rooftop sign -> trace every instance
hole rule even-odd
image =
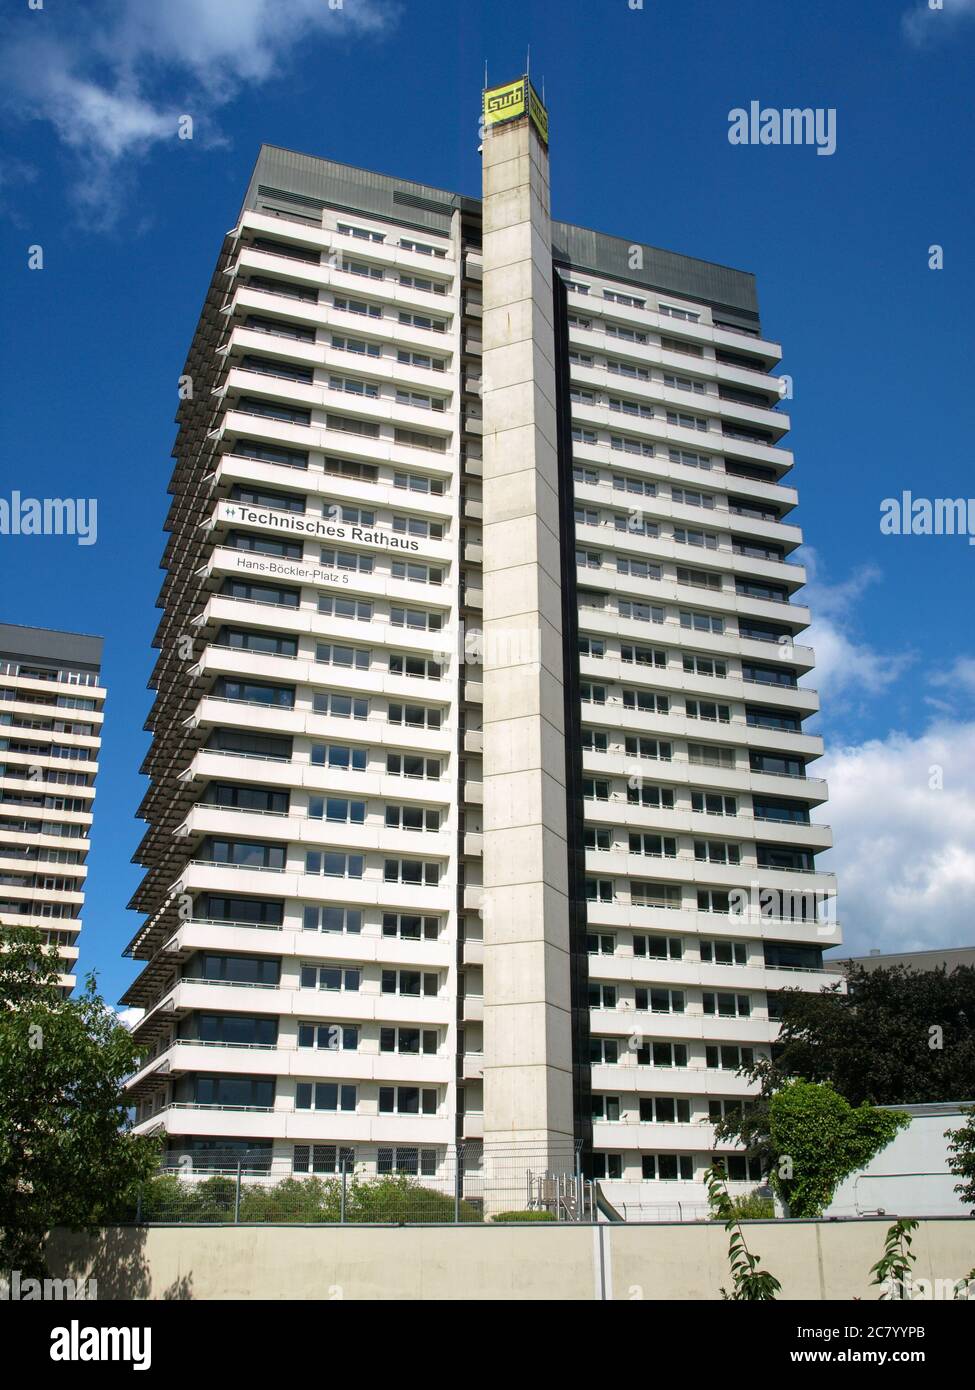
[[[528,77],[524,76],[514,81],[492,89],[485,90],[483,98],[484,127],[489,128],[528,116],[546,147],[548,143],[548,114]]]

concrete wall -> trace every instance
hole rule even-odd
[[[55,1277],[95,1277],[100,1298],[202,1299],[577,1300],[720,1300],[720,1287],[729,1285],[728,1236],[719,1225],[704,1223],[686,1225],[415,1227],[259,1226],[108,1228],[95,1238],[57,1230],[49,1242],[50,1269]],[[850,1221],[749,1223],[745,1229],[749,1248],[782,1283],[784,1299],[876,1300],[879,1291],[869,1284],[869,1270],[882,1253],[888,1219]],[[915,1279],[964,1279],[975,1264],[975,1221],[968,1219],[923,1220],[914,1238]]]

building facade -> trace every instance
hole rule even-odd
[[[818,700],[800,681],[814,655],[797,641],[810,615],[793,597],[806,575],[789,557],[800,542],[776,368],[781,350],[761,333],[753,276],[551,220],[546,118],[525,82],[486,103],[482,200],[263,146],[235,228],[225,239],[182,379],[157,646],[140,888],[131,905],[146,916],[128,951],[143,965],[124,1001],[147,1009],[137,1032],[152,1053],[130,1086],[139,1121],[203,1168],[235,1153],[296,1172],[408,1171],[436,1181],[462,1141],[469,1170],[515,1150],[549,1171],[582,1166],[636,1206],[702,1197],[715,1115],[746,1093],[737,1067],[772,1044],[778,989],[821,986],[823,948],[839,939],[816,915],[835,887],[814,861],[831,837],[810,815],[827,793],[806,771],[823,746],[801,727]],[[753,1179],[736,1155],[732,1180]]]
[[[0,623],[0,927],[36,927],[46,945],[56,945],[61,963],[60,985],[67,994],[73,989],[89,850],[105,694],[100,675],[102,638]]]

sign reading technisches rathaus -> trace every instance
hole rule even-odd
[[[417,539],[377,527],[368,527],[334,521],[325,516],[300,514],[253,506],[236,502],[220,501],[215,521],[234,523],[270,529],[298,536],[306,536],[390,550],[418,552],[421,545]]]

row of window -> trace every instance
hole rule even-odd
[[[633,1007],[636,1012],[649,1012],[659,1014],[685,1014],[687,997],[685,990],[662,987],[644,987],[636,986]],[[751,1016],[752,1004],[750,995],[713,991],[701,991],[701,1011],[703,1015],[727,1018],[747,1018]],[[588,1002],[590,1008],[615,1010],[620,1007],[621,995],[619,987],[615,984],[590,980],[588,986]]]
[[[650,312],[655,312],[663,317],[668,317],[694,323],[701,321],[702,314],[699,310],[671,304],[665,301],[658,301],[656,308],[651,308]],[[641,309],[647,308],[647,299],[603,286],[599,292],[601,297],[605,301]],[[571,278],[563,272],[559,272],[568,290],[588,296],[598,286]]]
[[[177,1104],[219,1108],[272,1110],[275,1102],[275,1079],[260,1077],[190,1075],[179,1080],[174,1087],[174,1098]],[[358,1109],[358,1088],[355,1083],[333,1082],[299,1082],[295,1086],[295,1111],[354,1112]],[[381,1086],[378,1095],[378,1110],[380,1114],[436,1115],[438,1107],[437,1089],[412,1086]]]
[[[758,844],[756,848],[757,868],[810,872],[815,866],[813,852],[786,846]],[[653,858],[678,859],[678,837],[646,832],[628,832],[626,846],[628,853]],[[741,843],[711,839],[694,839],[691,843],[695,862],[736,865],[742,864]],[[585,848],[600,851],[622,851],[623,843],[615,838],[611,827],[587,826],[585,832]],[[629,804],[660,805],[672,804],[673,792],[667,796],[665,788],[628,788],[641,796],[628,797]],[[588,799],[609,801],[608,783],[586,777],[583,781],[583,794]],[[658,792],[658,799],[643,800],[643,792]]]
[[[355,1084],[327,1082],[306,1083],[298,1082],[295,1089],[295,1107],[296,1111],[311,1110],[322,1112],[355,1112],[358,1104],[358,1089]],[[378,1114],[421,1115],[436,1115],[438,1107],[437,1089],[411,1086],[379,1087]]]
[[[595,1065],[621,1065],[624,1057],[632,1056],[638,1066],[671,1070],[689,1068],[689,1049],[686,1043],[662,1041],[642,1042],[635,1048],[630,1048],[630,1038],[590,1036],[590,1064]],[[754,1063],[756,1052],[753,1047],[730,1044],[707,1044],[704,1050],[705,1069],[737,1072],[743,1067],[751,1067]]]
[[[292,761],[293,739],[284,735],[256,734],[246,731],[218,726],[211,734],[206,745],[207,750],[265,761]],[[442,772],[442,759],[413,754],[386,752],[385,770],[388,775],[423,780],[439,780]],[[317,765],[353,771],[366,771],[369,749],[334,745],[316,745],[315,761]],[[419,725],[421,720],[410,717],[411,706],[404,706],[403,724]],[[85,810],[87,805],[80,801],[76,804],[61,806],[67,810]],[[42,804],[45,798],[37,798],[37,804]],[[52,802],[61,798],[47,798]]]
[[[684,903],[682,885],[634,880],[590,877],[584,880],[587,902],[603,904],[625,904],[627,899],[632,906],[674,910],[692,910],[692,902]],[[749,906],[741,901],[746,890],[700,889],[696,891],[696,911],[724,915],[744,915]],[[799,912],[792,903],[780,905],[782,899],[815,899],[816,893],[781,894],[773,890],[762,890],[762,911],[764,916],[780,915],[787,919],[810,921],[811,917]],[[806,867],[792,863],[779,862],[774,864],[758,864],[758,868],[791,871],[812,872],[815,866]],[[795,851],[796,856],[806,852]]]
[[[675,543],[715,551],[721,548],[719,533],[668,523],[669,529],[661,529],[660,523],[637,511],[626,513],[601,513],[596,508],[579,506],[575,510],[576,526],[611,527],[617,532],[654,539],[672,539]],[[785,549],[779,545],[733,539],[729,550],[734,554],[770,562],[785,563]],[[590,568],[600,568],[602,560],[597,565],[593,551],[577,551],[577,563]],[[673,500],[699,499],[703,494],[693,494],[687,490],[681,490],[680,497],[675,496]],[[692,500],[687,504],[703,506],[708,505],[700,500]]]
[[[328,1023],[298,1023],[298,1048],[333,1051],[358,1051],[361,1029],[356,1025]],[[379,1034],[380,1053],[397,1053],[403,1055],[436,1055],[439,1044],[439,1036],[436,1029],[424,1029],[413,1027],[381,1027]]]
[[[258,236],[253,238],[252,243],[256,249],[319,265],[324,254],[326,264],[332,264],[334,253],[326,248],[320,250],[303,245]],[[387,237],[387,232],[339,221],[335,229],[337,233],[366,243],[385,244]],[[394,244],[412,253],[443,259],[448,255],[447,248],[433,243],[419,242],[410,237],[400,236]],[[344,255],[341,259],[344,267],[345,261]]]
[[[201,951],[190,959],[185,969],[184,979],[275,987],[281,983],[281,957],[248,956]],[[299,988],[336,993],[359,993],[363,979],[363,966],[333,962],[308,962],[300,964]],[[439,993],[440,977],[438,973],[406,969],[383,968],[380,972],[380,993],[408,997],[434,997]]]
[[[352,1173],[356,1166],[355,1148],[332,1145],[314,1144],[310,1145],[295,1145],[293,1151],[292,1172],[303,1174],[325,1174]],[[379,1147],[376,1156],[376,1171],[379,1175],[396,1173],[411,1176],[436,1176],[438,1169],[438,1155],[435,1149],[404,1147]]]
[[[743,639],[769,642],[781,646],[791,645],[794,639],[791,629],[780,624],[774,624],[751,618],[747,615],[738,615],[736,628],[727,628],[725,616],[703,611],[679,608],[676,615],[668,615],[666,606],[646,600],[635,600],[617,595],[612,602],[619,616],[659,625],[669,621],[677,621],[682,630],[713,635],[726,635]],[[584,619],[586,611],[610,611],[611,595],[607,592],[582,588],[578,593],[580,609]],[[725,662],[721,662],[722,673],[726,674]]]
[[[689,1182],[694,1180],[694,1159],[691,1154],[640,1154],[640,1178],[645,1181],[676,1181]],[[710,1163],[722,1167],[729,1181],[738,1182],[759,1182],[763,1180],[762,1166],[758,1159],[738,1154],[717,1154],[711,1156]],[[624,1154],[618,1153],[596,1152],[592,1159],[594,1177],[598,1180],[622,1180],[624,1176]]]
[[[375,1162],[376,1173],[432,1177],[438,1174],[440,1152],[436,1148],[412,1146],[379,1146],[367,1160],[351,1145],[310,1143],[293,1145],[291,1170],[296,1174],[337,1175]],[[693,1179],[693,1156],[668,1153],[637,1156],[632,1154],[624,1167],[624,1154],[599,1151],[593,1155],[592,1175],[598,1180],[621,1179],[638,1169],[643,1180],[688,1181]],[[234,1171],[239,1159],[247,1172],[268,1172],[271,1166],[271,1147],[266,1141],[184,1138],[180,1149],[192,1155],[194,1168],[200,1171],[215,1171],[228,1163]],[[729,1180],[759,1182],[763,1177],[760,1162],[743,1155],[721,1153],[710,1155],[709,1163],[723,1168]],[[183,1154],[167,1155],[167,1165],[176,1166]]]
[[[294,686],[279,686],[263,681],[218,677],[211,692],[211,697],[238,703],[255,704],[291,710],[296,707],[296,691]],[[313,713],[363,720],[369,716],[370,706],[367,697],[347,696],[344,692],[314,691],[312,702]],[[436,729],[441,727],[443,712],[441,708],[390,700],[386,704],[385,717],[389,723]],[[315,656],[323,664],[349,665],[344,656],[345,649],[332,644],[320,644]],[[311,762],[320,765],[331,760],[331,755],[325,745],[312,744]],[[358,656],[365,654],[351,648],[352,664],[358,665]],[[393,663],[390,669],[393,674],[406,674]]]
[[[328,992],[359,993],[364,973],[361,967],[335,964],[301,964],[299,976],[300,988]],[[409,969],[383,969],[380,974],[381,994],[393,994],[408,997],[437,997],[440,986],[440,975],[436,972],[426,972]]]
[[[748,762],[739,768],[771,775],[805,778],[805,762],[803,758],[748,749]],[[725,745],[687,743],[686,756],[688,762],[698,766],[738,769],[737,749]],[[675,760],[673,741],[633,735],[625,737],[626,755],[643,759],[667,762]],[[582,701],[600,706],[608,703],[606,688],[582,681],[580,688]],[[641,705],[638,696],[633,703],[625,707],[648,713],[665,712],[648,703]],[[602,748],[597,737],[589,745],[592,751],[607,751],[609,746]],[[611,792],[596,794],[593,799],[606,800],[611,798]],[[627,796],[632,802],[638,799]]]
[[[243,786],[225,783],[210,783],[199,804],[286,816],[290,810],[290,792],[275,789]],[[364,824],[366,820],[366,801],[351,798],[313,795],[309,797],[307,817],[334,823]],[[435,808],[405,805],[388,805],[383,808],[383,820],[387,828],[434,832],[440,830],[441,812]],[[242,860],[227,859],[226,862],[254,863],[267,867],[267,860],[262,861],[260,855],[249,857],[246,842],[240,841]]]
[[[394,533],[435,540],[444,539],[443,524],[414,516],[391,513],[390,521],[377,522],[375,510],[339,502],[327,504],[321,520],[353,526],[379,526]],[[237,484],[231,489],[230,500],[257,507],[299,515],[307,514],[307,494],[285,492],[254,485]],[[262,443],[238,439],[232,449],[236,455],[264,462],[291,462],[291,466],[307,466],[307,456]],[[424,474],[394,471],[393,486],[420,494],[444,495],[443,481]],[[368,482],[378,482],[378,467],[325,457],[325,472]],[[260,533],[253,533],[252,542],[235,541],[239,548],[256,548],[261,544],[272,544],[271,538],[262,538]],[[299,558],[295,551],[268,551],[275,554],[284,554],[291,558]],[[236,537],[244,533],[230,533]]]
[[[375,321],[388,320],[426,332],[445,334],[451,320],[446,316],[417,310],[397,309],[390,302],[333,292],[323,302],[319,287],[261,274],[250,273],[241,277],[240,285],[262,292],[310,304],[330,303],[336,311]],[[363,277],[371,280],[382,279],[381,272],[377,277],[370,267]],[[344,265],[343,269],[348,270],[350,265]]]
[[[613,552],[609,553],[583,546],[577,546],[575,555],[577,568],[595,570],[612,567],[618,575],[649,580],[662,580],[663,569],[661,564]],[[762,581],[734,576],[734,593],[740,596],[784,604],[789,604],[789,595],[784,586]],[[714,592],[723,592],[723,573],[677,565],[674,575],[678,584]],[[791,629],[778,628],[772,636],[769,628],[755,620],[748,620],[756,626],[755,634],[739,629],[738,636],[755,636],[755,640],[778,641],[780,635],[789,636]]]
[[[196,862],[260,870],[283,871],[287,866],[287,846],[209,836],[203,840],[195,857]],[[305,850],[303,870],[306,874],[353,879],[364,878],[365,858],[364,854],[327,850]],[[383,882],[410,885],[437,886],[444,867],[439,862],[387,857],[383,861]],[[346,821],[360,824],[364,815],[364,803],[348,801]],[[341,798],[330,798],[335,807],[341,805]],[[435,816],[439,813],[422,811],[421,816]],[[416,808],[394,808],[401,812]],[[358,822],[355,815],[361,811]]]

